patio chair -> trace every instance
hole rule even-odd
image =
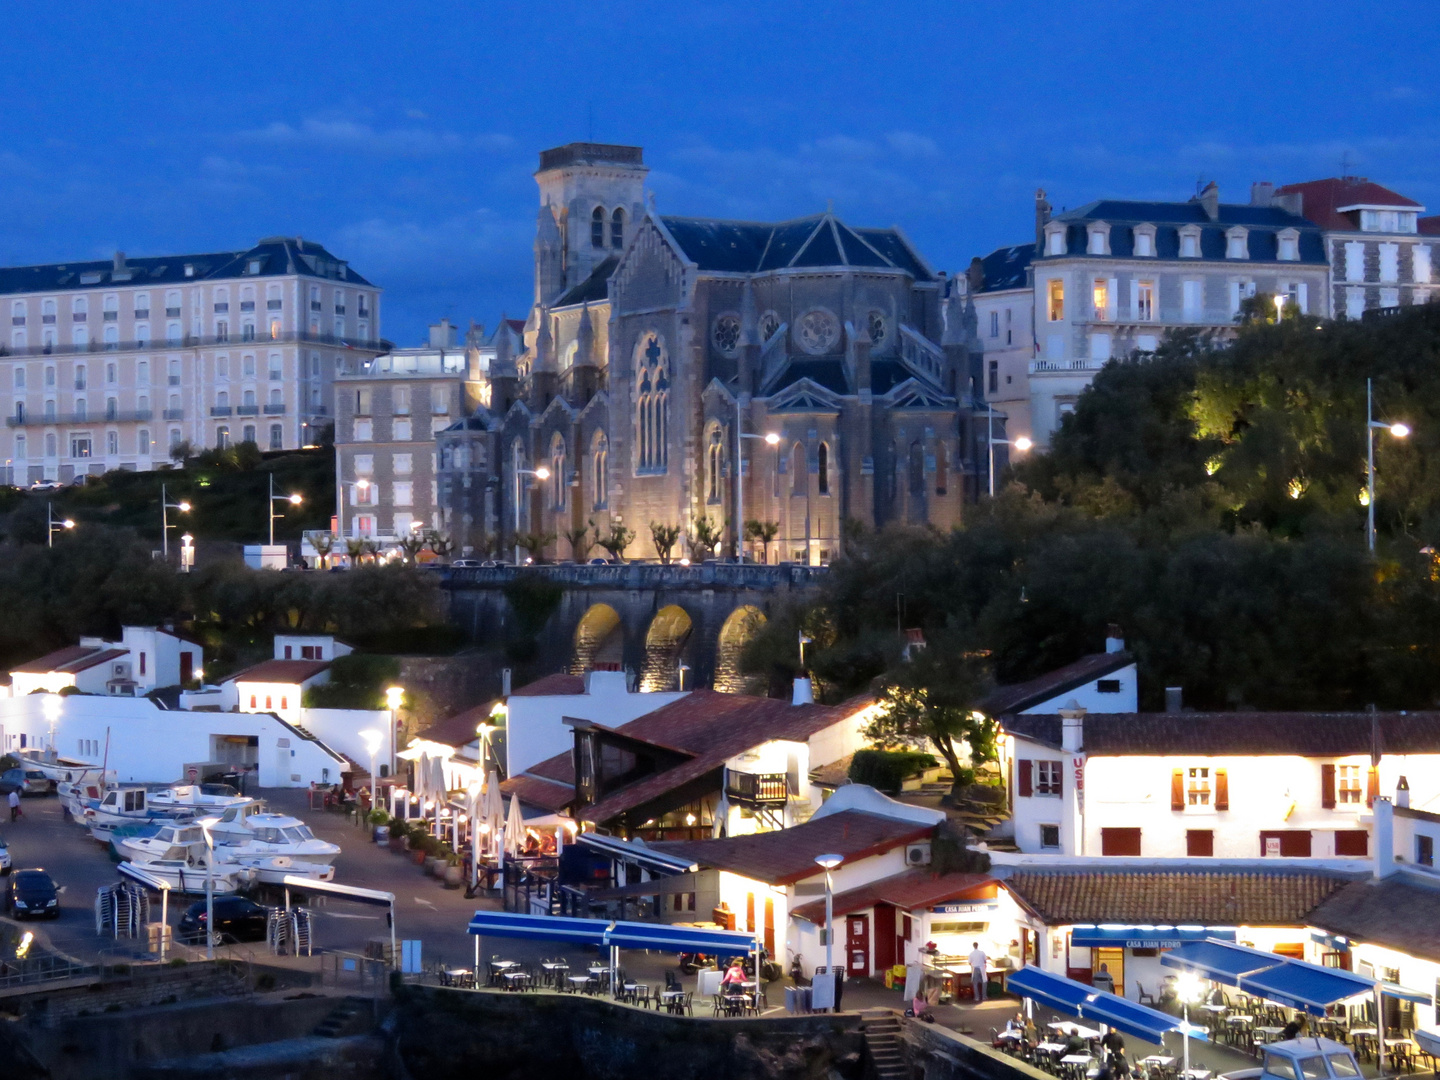
[[[1155,996],[1144,989],[1143,985],[1137,981],[1136,985],[1137,995],[1137,1003],[1146,1004],[1153,1006],[1157,1004]]]
[[[693,1001],[694,991],[685,991],[682,1006],[684,1014],[693,1018]]]
[[[725,1015],[725,1003],[721,994],[717,993],[712,995],[713,1016],[718,1018]]]

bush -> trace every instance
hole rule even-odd
[[[914,751],[860,750],[854,754],[848,774],[852,782],[871,786],[883,792],[895,792],[901,789],[904,780],[937,765],[937,760],[932,754]]]
[[[395,657],[356,653],[335,658],[330,667],[330,682],[305,690],[303,704],[309,708],[381,709],[386,708],[384,688],[400,679],[400,662]]]

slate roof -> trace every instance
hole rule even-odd
[[[661,221],[687,256],[701,271],[753,273],[790,268],[866,267],[903,270],[918,281],[931,281],[933,274],[898,229],[851,228],[830,213],[773,224],[700,218],[662,217]]]
[[[877,903],[886,903],[905,911],[912,911],[952,901],[988,899],[996,895],[996,880],[985,874],[961,873],[941,875],[925,870],[915,869],[836,894],[833,898],[833,915],[839,916],[871,908]],[[822,923],[825,916],[825,901],[820,899],[794,907],[789,914],[814,923]]]
[[[248,250],[126,258],[124,268],[130,276],[116,278],[112,260],[80,261],[30,266],[0,268],[0,294],[14,294],[82,288],[159,286],[238,278],[298,274],[353,285],[374,286],[319,244],[294,238],[274,237],[262,240]],[[249,264],[258,258],[262,264],[258,274],[248,274]],[[194,270],[188,277],[184,271],[187,264]]]
[[[1413,881],[1402,872],[1379,881],[1365,880],[1352,882],[1332,894],[1310,914],[1309,922],[1317,928],[1352,939],[1395,949],[1408,955],[1440,962],[1440,890]]]
[[[1070,664],[1023,683],[999,687],[992,691],[981,704],[981,710],[992,716],[1021,712],[1056,696],[1077,688],[1134,663],[1134,657],[1129,652],[1092,654]]]
[[[1035,244],[1029,243],[998,248],[980,259],[985,279],[978,293],[985,293],[1026,287],[1028,283],[1028,271],[1035,254]]]
[[[226,678],[223,682],[271,683],[276,684],[301,684],[331,667],[331,661],[271,659],[249,667]]]
[[[1083,722],[1083,750],[1091,756],[1126,756],[1223,755],[1246,756],[1285,755],[1328,757],[1369,754],[1375,751],[1391,754],[1440,753],[1440,711],[1397,713],[1350,713],[1276,712],[1087,714]],[[1008,715],[1000,720],[1006,731],[1059,749],[1063,724],[1058,714]]]
[[[1431,216],[1418,218],[1417,226],[1419,234],[1424,235],[1440,235],[1440,216]]]
[[[508,779],[502,783],[502,791],[508,795],[517,795],[523,804],[537,807],[556,814],[565,809],[574,798],[574,787],[569,783],[551,780],[536,775],[532,772],[528,772]]]
[[[1179,227],[1189,225],[1201,226],[1199,262],[1216,261],[1238,265],[1278,261],[1278,231],[1289,228],[1299,231],[1299,261],[1286,261],[1286,265],[1326,264],[1322,232],[1313,222],[1276,206],[1261,207],[1244,204],[1219,204],[1217,221],[1211,222],[1200,201],[1150,202],[1124,200],[1097,200],[1077,209],[1056,214],[1052,220],[1066,224],[1066,256],[1084,256],[1091,259],[1134,258],[1133,226],[1146,223],[1157,225],[1154,257],[1161,260],[1179,259]],[[1110,256],[1088,254],[1087,223],[1102,220],[1110,225]],[[1227,260],[1226,229],[1235,226],[1248,227],[1248,260]],[[1038,255],[1035,261],[1065,257]]]
[[[588,277],[560,296],[554,303],[553,307],[563,307],[587,302],[593,304],[600,303],[608,300],[608,282],[619,261],[618,256],[612,254],[596,265]],[[522,333],[524,324],[520,326]]]
[[[1081,870],[1021,871],[1004,880],[1005,886],[1049,925],[1075,923],[1196,924],[1303,925],[1311,911],[1354,879],[1342,876],[1280,868],[1244,870],[1157,870],[1153,871]]]
[[[1302,198],[1300,209],[1305,218],[1328,230],[1352,231],[1358,228],[1358,221],[1338,212],[1341,207],[1360,205],[1393,207],[1399,209],[1424,210],[1420,204],[1381,185],[1360,177],[1344,177],[1323,179],[1286,185],[1276,189],[1275,195],[1300,194]]]
[[[703,867],[725,870],[776,886],[786,885],[824,873],[814,861],[818,855],[841,854],[848,864],[933,835],[934,826],[848,810],[782,830],[709,840],[656,842],[649,845],[657,851],[689,858]]]

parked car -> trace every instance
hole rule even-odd
[[[451,561],[450,565],[453,568],[479,568],[482,561],[469,558],[463,558]]]
[[[482,561],[480,564],[481,568],[497,568],[507,565],[503,560],[488,559]]]
[[[216,942],[250,942],[263,941],[267,939],[270,908],[241,896],[229,895],[213,898]],[[179,924],[178,937],[184,941],[204,941],[206,934],[206,903],[202,900],[191,905],[185,912]]]
[[[11,873],[12,865],[12,859],[6,841],[0,837],[0,876],[7,876]]]
[[[23,795],[45,795],[52,791],[52,781],[40,770],[16,767],[5,771],[0,777],[0,795],[7,795],[12,791],[18,791]]]
[[[58,890],[52,878],[43,869],[34,868],[16,871],[10,875],[5,891],[5,908],[14,918],[37,917],[58,918],[60,908]]]

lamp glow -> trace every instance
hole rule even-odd
[[[1020,452],[1027,452],[1033,448],[1033,443],[1031,439],[1025,436],[1020,436],[1014,442],[1015,449]]]
[[[1393,437],[1402,439],[1407,437],[1411,434],[1411,430],[1409,426],[1401,422],[1393,423],[1389,428],[1389,432]]]
[[[764,441],[768,444],[774,446],[779,444],[781,440],[780,434],[772,432],[766,434],[764,437]]]
[[[542,466],[534,470],[534,475],[540,480],[547,480],[551,474],[547,467]]]
[[[187,501],[183,501],[178,504],[176,508],[183,512],[189,512],[192,508],[191,504]]]
[[[301,494],[295,493],[297,494],[292,494],[288,497],[288,501],[293,505],[299,505],[303,500]]]
[[[391,686],[386,689],[385,693],[388,707],[392,710],[397,710],[402,706],[404,691],[402,687],[396,686]]]

